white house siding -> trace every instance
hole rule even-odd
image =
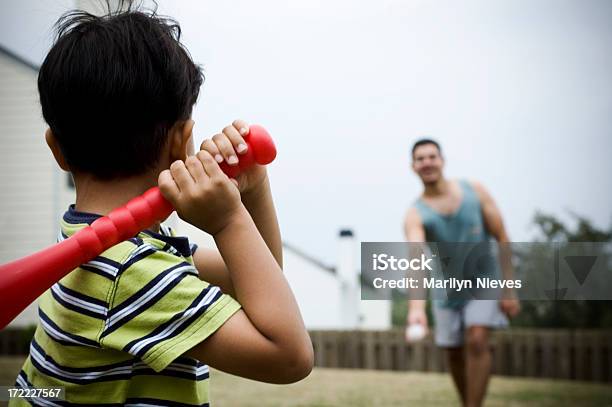
[[[54,243],[57,235],[57,215],[70,193],[66,185],[66,177],[56,165],[44,139],[45,124],[40,109],[36,84],[38,72],[5,54],[0,52],[0,264],[31,254]],[[33,304],[12,323],[16,325],[27,325],[36,322],[36,309]],[[26,291],[27,286],[18,288]]]
[[[391,300],[362,300],[360,303],[360,323],[359,327],[362,329],[375,329],[379,330],[391,328]]]
[[[307,329],[337,329],[343,325],[340,312],[340,283],[335,274],[316,265],[291,251],[284,249],[284,273],[293,291],[301,311]]]

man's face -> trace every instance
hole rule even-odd
[[[442,176],[442,170],[444,165],[444,161],[437,147],[433,144],[424,144],[417,147],[414,152],[412,165],[415,172],[421,179],[424,184],[429,184],[437,182]]]

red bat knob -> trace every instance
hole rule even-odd
[[[88,262],[109,248],[135,235],[158,221],[166,219],[174,210],[172,206],[162,195],[158,187],[153,187],[140,196],[134,198],[122,207],[115,209],[105,216],[97,219],[89,226],[82,229],[67,239],[36,253],[0,266],[0,329],[2,329],[33,301],[56,282],[80,265]],[[276,148],[270,136],[263,127],[253,124],[245,138],[248,148],[247,152],[240,156],[239,166],[229,166],[224,162],[219,166],[229,177],[235,177],[242,171],[255,164],[266,165],[273,161],[276,156]]]

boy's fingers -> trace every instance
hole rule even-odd
[[[237,153],[242,154],[246,153],[248,147],[246,143],[240,133],[238,129],[232,125],[233,126],[228,126],[223,129],[223,133],[228,137],[234,148]]]
[[[237,129],[240,135],[244,137],[244,136],[248,134],[249,130],[249,124],[242,120],[238,119],[232,123],[233,127]]]
[[[159,174],[158,181],[159,188],[162,193],[167,199],[176,197],[180,192],[180,191],[173,178],[169,169],[166,169]]]
[[[201,145],[200,149],[208,151],[214,158],[218,163],[220,163],[224,161],[224,159],[216,145],[211,139],[206,139]]]
[[[202,164],[205,172],[211,178],[220,176],[224,174],[220,168],[218,163],[217,163],[209,152],[205,150],[200,150],[196,155]]]
[[[172,176],[179,188],[181,192],[185,192],[191,188],[195,184],[194,180],[187,169],[184,162],[180,160],[177,160],[172,163],[170,167],[170,171]]]
[[[186,158],[185,164],[191,175],[196,182],[200,182],[204,181],[208,177],[205,172],[201,162],[196,156],[190,156]]]
[[[234,148],[228,137],[225,134],[221,133],[213,136],[213,140],[217,147],[219,149],[225,160],[229,165],[237,165],[239,160],[234,150]]]

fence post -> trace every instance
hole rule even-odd
[[[559,370],[558,368],[559,373],[558,377],[567,380],[571,378],[571,351],[570,347],[571,341],[571,332],[566,330],[556,332],[556,344],[558,352]]]

